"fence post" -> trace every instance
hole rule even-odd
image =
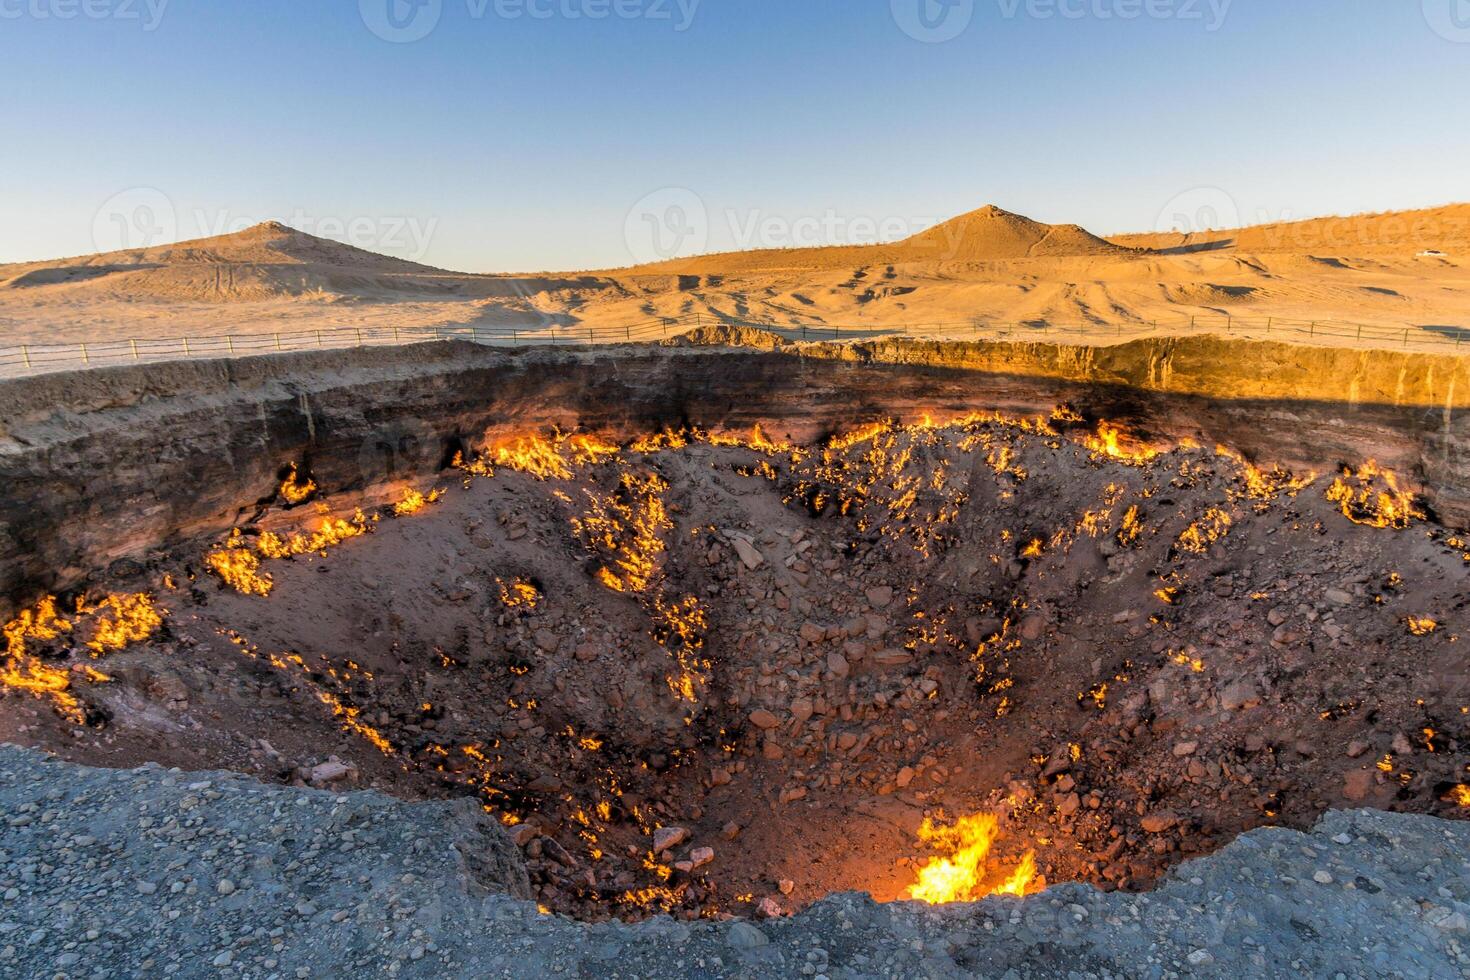
[[[83,342],[80,345],[81,354],[85,364],[90,364],[90,360],[86,344],[87,343]]]
[[[28,370],[32,368],[32,365],[29,353],[28,345],[22,345],[22,352],[25,365]]]
[[[189,346],[188,339],[186,336],[181,338],[183,350],[186,357],[192,355]]]
[[[1406,348],[1408,343],[1409,337],[1409,330],[1406,328],[1404,331],[1404,336],[1403,343]]]
[[[235,352],[232,335],[226,335],[227,346],[230,354],[234,355]]]
[[[131,338],[130,342],[132,354],[135,361],[139,361],[139,355],[137,347],[137,342],[135,338]]]
[[[1360,341],[1362,338],[1362,332],[1363,328],[1361,324],[1357,327],[1357,339]]]
[[[512,332],[513,346],[518,347],[518,333],[515,328],[512,328]]]
[[[360,327],[355,328],[357,346],[361,347],[363,342],[362,337],[362,332]]]
[[[1268,317],[1266,324],[1266,332],[1269,334],[1271,330],[1273,319],[1272,317]]]
[[[630,341],[631,339],[631,325],[625,325],[625,331],[626,339]]]
[[[1316,321],[1312,321],[1309,327],[1309,336],[1314,338],[1315,334]]]
[[[275,347],[277,351],[281,351],[281,346],[280,335],[278,331],[273,334],[274,339]]]
[[[594,344],[593,331],[589,325],[588,332],[588,344],[590,345]]]
[[[394,339],[396,345],[399,341],[400,337],[399,327],[395,325],[393,329],[394,333]]]

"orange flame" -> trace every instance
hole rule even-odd
[[[421,511],[428,505],[436,502],[444,496],[445,490],[436,487],[426,495],[415,489],[410,488],[405,490],[402,499],[392,507],[392,512],[395,517],[401,517],[410,516]]]
[[[1158,451],[1142,443],[1128,433],[1118,424],[1101,420],[1096,434],[1087,436],[1082,439],[1082,444],[1094,453],[1130,465],[1143,465],[1159,455]]]
[[[990,895],[1023,896],[1035,890],[1037,876],[1034,851],[1028,851],[1017,867],[1001,875],[987,867],[987,860],[999,834],[997,818],[988,812],[959,818],[953,825],[939,825],[927,817],[917,833],[921,841],[948,854],[930,859],[917,873],[917,881],[906,891],[906,897],[932,904],[978,901]]]
[[[107,682],[108,676],[89,667],[66,668],[49,664],[28,649],[28,641],[51,641],[84,625],[91,625],[94,638],[85,644],[96,658],[146,639],[161,625],[165,611],[155,606],[150,596],[141,593],[128,595],[113,594],[92,608],[79,602],[76,624],[57,615],[55,597],[45,597],[0,628],[4,641],[4,661],[0,663],[0,690],[15,690],[50,700],[62,716],[78,724],[86,720],[80,701],[71,691],[73,671],[94,683]],[[104,611],[110,610],[110,617],[87,624],[81,622]]]
[[[94,658],[109,652],[123,649],[133,643],[148,639],[163,622],[163,611],[156,607],[151,597],[145,593],[131,594],[110,594],[95,610],[111,609],[111,617],[97,621],[93,639],[86,644]]]
[[[1414,636],[1426,636],[1435,632],[1438,627],[1438,622],[1432,618],[1411,616],[1407,620],[1408,629]]]
[[[293,462],[286,478],[279,488],[279,495],[289,506],[301,503],[310,497],[317,489],[315,482],[308,477],[304,483],[299,481],[297,468]]]
[[[1338,504],[1343,515],[1352,522],[1367,526],[1401,530],[1407,528],[1415,518],[1423,518],[1424,514],[1416,507],[1414,493],[1399,488],[1397,475],[1392,471],[1380,467],[1371,459],[1355,472],[1345,468],[1326,493],[1327,500]]]

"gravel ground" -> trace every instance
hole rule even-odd
[[[58,762],[28,750],[0,745],[0,976],[521,977],[556,975],[608,977],[1319,976],[1470,977],[1470,824],[1370,811],[1330,812],[1310,835],[1269,829],[1248,834],[1213,856],[1185,864],[1149,895],[1103,894],[1083,885],[1061,885],[1033,898],[939,908],[877,904],[857,895],[832,896],[792,919],[688,925],[661,918],[635,925],[587,925],[540,915],[532,904],[507,895],[530,893],[518,853],[473,803],[403,803],[375,793],[339,794],[266,785],[229,773],[184,773],[151,767],[130,771],[96,770]]]

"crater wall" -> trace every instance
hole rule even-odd
[[[1202,337],[1147,340],[1109,347],[1024,343],[891,341],[772,350],[697,346],[503,350],[459,343],[142,365],[0,382],[0,613],[42,594],[83,586],[99,570],[123,576],[156,549],[248,521],[292,462],[305,466],[324,492],[340,499],[381,497],[410,480],[427,479],[459,452],[502,434],[555,426],[625,437],[669,425],[743,429],[760,422],[772,435],[805,442],[871,418],[958,414],[978,409],[1030,415],[1067,402],[1088,416],[1122,421],[1154,438],[1226,443],[1253,460],[1321,471],[1375,459],[1421,490],[1434,517],[1455,528],[1470,527],[1469,360],[1463,357],[1318,348]]]

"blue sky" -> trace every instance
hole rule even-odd
[[[269,219],[438,265],[477,272],[615,266],[648,256],[643,225],[680,225],[679,251],[890,238],[986,203],[1107,234],[1220,216],[1247,222],[1470,200],[1466,163],[1470,158],[1470,0],[473,0],[249,0],[0,0],[0,262],[77,254],[164,237],[194,237]]]

